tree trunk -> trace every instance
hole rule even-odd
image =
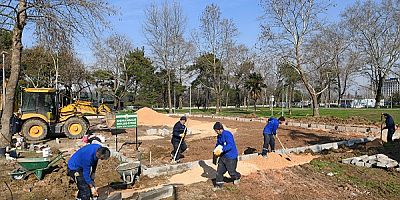
[[[289,88],[289,93],[288,97],[289,95],[288,105],[289,111],[289,115],[292,115],[292,103],[293,99],[294,87],[292,84]]]
[[[375,104],[374,108],[380,108],[380,102],[382,98],[382,90],[384,78],[385,77],[379,76],[379,78],[377,86],[375,101],[376,101]]]
[[[254,114],[256,114],[256,108],[257,98],[253,99],[254,101]]]
[[[317,95],[313,94],[310,94],[312,100],[313,116],[319,117],[320,116],[319,111],[319,106],[317,98]]]
[[[217,91],[216,93],[216,114],[220,113],[221,109],[220,110],[221,102],[221,96]]]
[[[18,84],[21,63],[22,41],[22,36],[23,30],[26,24],[26,0],[20,0],[18,7],[18,13],[15,25],[12,32],[12,43],[11,66],[11,72],[8,83],[6,87],[6,102],[5,106],[3,110],[1,121],[2,128],[1,133],[2,131],[2,137],[0,137],[0,147],[8,146],[11,140],[10,125],[10,120],[13,114],[16,89]]]
[[[168,81],[168,85],[167,83],[168,87],[168,103],[169,113],[172,113],[172,104],[171,89],[171,73],[169,69],[167,71]]]

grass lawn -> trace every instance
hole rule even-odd
[[[335,117],[345,119],[351,117],[361,117],[373,122],[377,122],[380,121],[380,114],[384,112],[389,114],[394,117],[395,122],[400,121],[400,109],[375,109],[371,108],[367,109],[343,108],[320,108],[320,116],[326,116]],[[250,115],[254,113],[253,109],[249,107],[249,109],[229,108],[223,108],[222,111],[219,115],[222,116],[241,116]],[[288,109],[284,110],[284,116],[291,118],[302,118],[312,116],[312,108],[293,108],[290,116]],[[266,107],[258,107],[256,114],[259,117],[268,117],[272,115],[272,111]],[[215,109],[207,109],[207,110],[195,108],[191,110],[193,114],[197,114],[210,115],[215,113]],[[274,108],[273,115],[276,117],[281,116],[282,108]],[[189,109],[177,109],[175,113],[189,113]],[[166,110],[160,110],[158,111],[166,113]]]

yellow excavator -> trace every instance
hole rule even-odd
[[[21,132],[26,139],[32,141],[42,140],[48,135],[52,133],[64,133],[68,138],[72,138],[74,139],[83,137],[87,132],[90,126],[89,121],[85,116],[92,115],[104,115],[111,113],[111,109],[107,106],[103,104],[97,108],[92,106],[91,102],[83,101],[76,101],[63,107],[59,106],[56,89],[52,88],[24,88],[22,95],[22,104],[19,110],[15,115],[15,119],[13,124],[15,132]]]

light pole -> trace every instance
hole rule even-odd
[[[191,85],[189,85],[189,115],[191,115],[191,106],[192,104],[191,99],[192,95],[190,94],[192,94],[191,89]]]
[[[271,103],[271,116],[273,116],[273,112],[274,102],[274,95],[271,95],[270,99]]]
[[[8,54],[6,51],[3,51],[1,52],[2,56],[2,63],[3,61],[2,70],[2,77],[3,75],[2,80],[2,110],[4,109],[5,105],[5,89],[6,91],[5,84],[5,55]]]

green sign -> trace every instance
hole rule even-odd
[[[117,114],[116,117],[116,128],[133,128],[137,127],[137,115],[135,114]]]

